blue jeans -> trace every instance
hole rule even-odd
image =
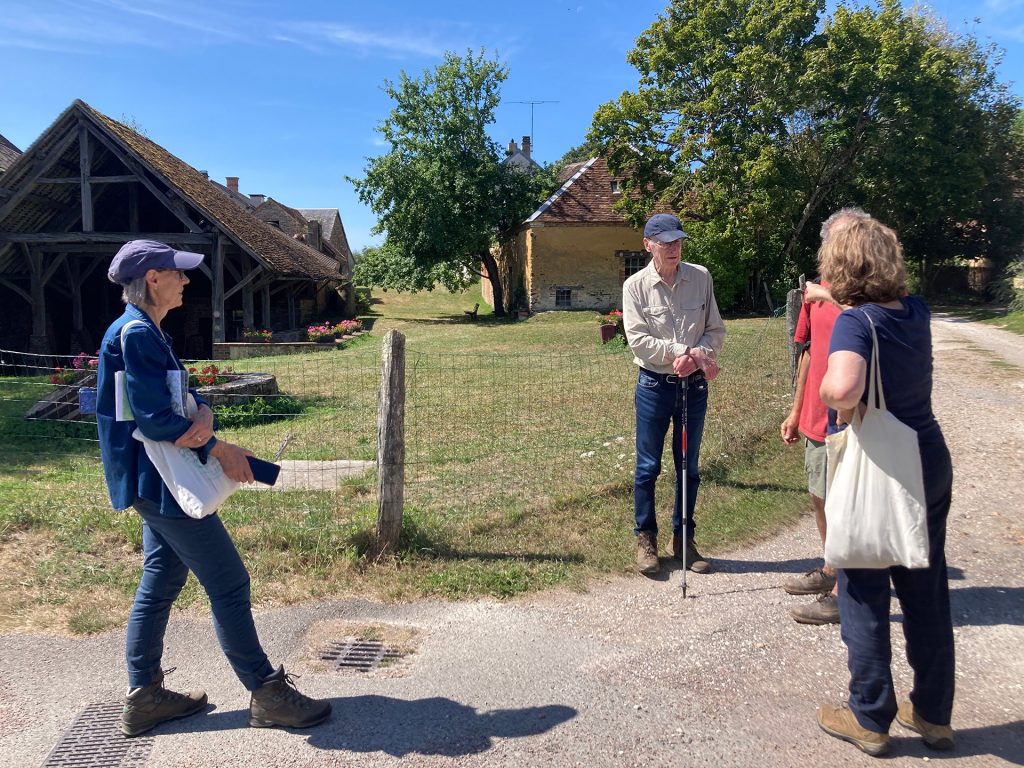
[[[238,678],[249,691],[257,689],[274,670],[260,644],[251,612],[249,575],[228,533],[217,514],[201,519],[165,517],[160,514],[158,505],[138,497],[134,506],[142,518],[144,563],[143,572],[129,619],[126,634],[126,656],[130,688],[141,687],[152,683],[160,670],[164,636],[172,604],[184,585],[190,569],[209,596],[215,629],[222,648]]]
[[[667,381],[665,376],[640,369],[635,394],[636,422],[636,463],[634,489],[635,532],[658,533],[655,509],[655,484],[661,470],[664,441],[670,422],[672,426],[672,447],[675,470],[675,500],[672,521],[674,534],[681,532],[683,515],[682,473],[682,428],[684,389],[685,393],[687,434],[686,499],[687,540],[692,540],[695,531],[694,510],[700,481],[698,463],[707,406],[708,384],[701,374],[681,381]]]
[[[890,579],[902,609],[907,659],[915,677],[910,698],[917,714],[932,724],[945,725],[950,723],[955,686],[954,669],[954,647],[947,572],[944,550],[947,518],[951,499],[952,471],[949,454],[944,443],[920,446],[924,473],[929,541],[929,567],[921,569],[894,567],[883,569],[839,569],[838,574],[841,636],[848,649],[848,666],[851,673],[849,706],[863,728],[886,734],[898,709],[891,671],[890,618]]]

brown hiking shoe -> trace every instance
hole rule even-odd
[[[832,591],[836,583],[836,575],[826,573],[823,568],[815,568],[803,575],[788,580],[783,587],[786,592],[792,595],[808,595],[828,593]]]
[[[840,617],[837,597],[829,593],[820,596],[812,603],[791,609],[791,615],[797,623],[815,625],[840,624]]]
[[[709,561],[700,554],[692,540],[687,542],[686,561],[686,566],[688,570],[702,574],[710,572],[711,567]],[[682,538],[680,534],[674,532],[672,542],[672,552],[674,557],[682,562],[682,553],[681,548]]]
[[[295,686],[293,676],[286,674],[281,665],[274,673],[266,678],[262,687],[252,692],[250,708],[250,727],[265,727],[280,726],[298,728],[310,727],[324,722],[331,713],[331,706],[329,702],[313,699],[300,693]]]
[[[148,685],[128,692],[122,711],[120,727],[123,734],[130,737],[137,736],[150,730],[160,723],[167,721],[192,715],[204,709],[208,701],[206,693],[200,690],[182,694],[164,688],[163,683],[165,672],[161,670],[156,680]],[[175,668],[167,669],[166,674],[173,672]]]
[[[642,530],[636,537],[637,541],[637,567],[640,573],[646,575],[655,575],[659,572],[660,566],[657,551],[657,535]]]
[[[874,756],[881,756],[889,751],[889,735],[868,730],[862,727],[857,720],[853,712],[846,706],[839,706],[823,705],[817,709],[817,720],[819,725],[826,733],[855,745],[867,754]]]
[[[953,729],[948,725],[935,725],[928,722],[915,713],[912,702],[906,701],[899,704],[896,719],[901,725],[921,735],[927,747],[938,750],[951,750],[954,746]]]

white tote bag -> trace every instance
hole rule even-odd
[[[150,440],[137,429],[133,433],[133,437],[143,443],[147,455],[183,511],[190,517],[198,519],[212,514],[218,510],[232,493],[238,489],[239,483],[225,476],[219,461],[213,457],[208,457],[205,465],[201,463],[195,451],[175,446],[173,442]],[[194,398],[189,392],[187,396],[186,415],[191,417],[198,409]]]
[[[895,565],[917,568],[927,567],[929,548],[924,487],[919,445],[916,431],[887,411],[882,387],[877,334],[870,316],[865,313],[871,327],[873,348],[869,372],[869,387],[867,407],[862,418],[856,408],[853,421],[847,429],[826,438],[828,475],[825,509],[827,522],[825,560],[828,565],[840,568],[884,568]]]

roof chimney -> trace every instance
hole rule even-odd
[[[507,152],[509,156],[513,155],[519,150],[514,139],[510,139]]]
[[[531,136],[523,136],[522,141],[522,150],[527,160],[531,159]]]
[[[266,199],[266,195],[262,194],[250,194],[249,197],[256,205],[262,204]],[[237,191],[237,185],[236,183],[235,191]]]
[[[239,190],[239,177],[226,177],[226,185],[230,191],[237,193]]]

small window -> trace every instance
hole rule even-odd
[[[616,254],[623,259],[623,277],[626,278],[644,269],[647,264],[649,257],[649,253],[642,251],[620,251]]]
[[[618,180],[612,180],[610,183],[610,189],[613,194],[621,194],[623,191],[623,183]]]
[[[570,288],[556,288],[555,295],[555,304],[556,308],[571,308],[571,294],[572,292]]]

